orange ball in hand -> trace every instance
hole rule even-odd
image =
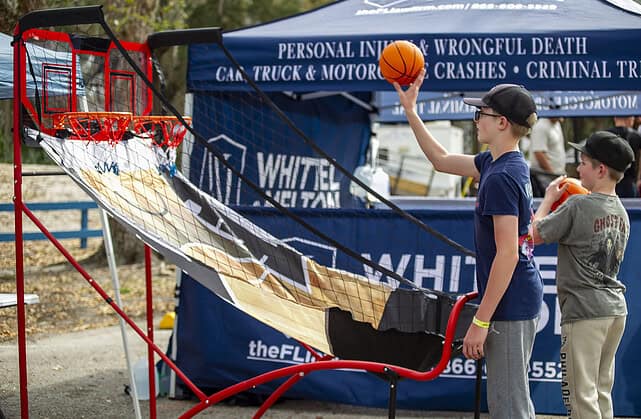
[[[382,76],[390,83],[397,82],[402,86],[408,85],[414,81],[425,64],[423,54],[419,48],[413,43],[408,41],[400,40],[388,44],[383,50],[379,59],[379,66]]]
[[[588,194],[589,192],[586,188],[582,186],[580,180],[573,178],[568,177],[560,182],[559,187],[562,187],[567,184],[568,186],[558,200],[553,203],[551,207],[551,211],[553,211],[564,202],[568,199],[569,196],[577,194]]]

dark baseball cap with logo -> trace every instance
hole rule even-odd
[[[580,144],[568,142],[570,146],[592,158],[620,172],[624,172],[632,163],[635,159],[633,150],[626,140],[615,134],[607,131],[597,131],[590,136],[585,142],[585,144]]]
[[[494,87],[481,98],[464,98],[464,103],[477,107],[489,107],[505,117],[513,123],[526,127],[531,128],[537,120],[536,113],[536,105],[531,95],[523,86],[514,84],[500,84]]]

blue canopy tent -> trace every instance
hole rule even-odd
[[[567,91],[590,91],[600,100],[612,96],[630,95],[635,104],[629,112],[636,113],[638,108],[636,92],[641,78],[641,6],[630,0],[558,0],[458,2],[451,0],[346,0],[285,19],[223,34],[223,42],[229,51],[263,90],[277,96],[284,92],[297,92],[297,97],[331,95],[369,105],[363,94],[393,89],[378,73],[378,56],[387,43],[399,39],[409,39],[421,48],[426,58],[427,77],[423,89],[432,92],[432,98],[447,96],[453,107],[459,92],[481,92],[498,83],[519,83],[534,91],[549,92],[562,103],[555,115],[573,115],[585,98],[575,99]],[[206,387],[222,387],[286,363],[304,362],[309,354],[285,336],[256,322],[201,289],[185,275],[181,285],[181,304],[178,310],[176,362],[194,381]],[[441,248],[429,238],[418,238],[413,229],[399,224],[395,216],[362,212],[300,210],[301,216],[327,220],[326,231],[361,254],[365,254],[425,286],[455,292],[467,292],[473,289],[473,258],[462,258],[454,250]],[[556,249],[553,245],[537,248],[537,258],[545,283],[545,303],[531,365],[532,394],[538,413],[564,413],[560,392],[559,335],[560,331],[555,287]],[[451,410],[472,410],[474,364],[456,357],[438,384],[402,382],[398,397],[400,407]],[[199,114],[208,92],[221,91],[242,94],[249,88],[216,45],[190,45],[187,89],[193,95],[194,125],[202,124],[204,116]],[[387,394],[382,380],[358,372],[338,372],[308,376],[288,395],[368,405],[385,405]],[[638,287],[628,279],[630,315],[617,366],[619,375],[614,392],[616,415],[641,416],[641,390],[633,383],[641,357],[635,349],[641,324]],[[469,246],[473,202],[465,201],[418,212],[418,216],[454,239]],[[366,147],[370,111],[361,107],[359,118],[364,125],[361,135],[316,135],[331,155],[342,156],[340,147],[362,150]],[[290,237],[273,212],[245,209],[243,213],[282,239]],[[630,252],[635,247],[632,239],[621,273],[624,280],[640,270],[641,264]],[[192,153],[188,175],[193,179],[200,173],[202,153]],[[633,224],[631,238],[641,226],[639,208],[629,208]],[[469,118],[472,111],[463,107],[449,115],[442,107],[439,120],[462,114]],[[284,109],[294,120],[301,103]],[[599,105],[600,115],[613,115],[612,109]],[[371,229],[367,223],[376,215],[377,228]],[[318,249],[309,249],[308,254],[317,255]],[[359,145],[346,144],[349,137]],[[303,237],[308,244],[314,237]]]
[[[351,0],[333,3],[325,7],[278,21],[226,33],[223,42],[240,63],[265,91],[370,91],[391,90],[391,86],[380,76],[377,67],[378,56],[386,44],[397,39],[407,39],[418,45],[425,55],[427,74],[424,91],[484,91],[501,82],[521,83],[530,90],[635,90],[641,76],[641,45],[638,41],[641,36],[641,6],[631,0],[565,0],[457,2],[450,0],[419,1],[415,0]],[[247,87],[236,77],[228,62],[215,46],[202,44],[190,47],[188,89],[243,90]]]
[[[639,19],[641,6],[633,1],[607,0],[577,1],[506,2],[458,3],[442,0],[426,3],[409,0],[382,1],[344,1],[279,21],[226,33],[224,39],[225,45],[264,91],[376,92],[373,102],[380,111],[378,118],[381,122],[401,122],[405,118],[394,105],[397,97],[378,71],[377,61],[383,47],[395,39],[408,39],[419,45],[426,58],[427,78],[423,87],[421,113],[423,120],[468,119],[472,109],[457,99],[465,93],[484,91],[498,83],[509,82],[522,84],[535,93],[541,116],[605,116],[641,114],[640,96],[636,93],[641,77],[641,46],[635,41],[641,34]],[[216,46],[200,44],[190,49],[188,85],[191,90],[244,90],[248,88]]]

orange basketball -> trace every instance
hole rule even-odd
[[[588,194],[589,192],[586,188],[582,186],[580,180],[573,178],[568,177],[561,181],[560,185],[561,187],[566,184],[568,184],[567,188],[558,200],[551,205],[551,211],[553,211],[572,195],[577,194]]]
[[[420,49],[414,44],[408,41],[400,40],[388,44],[383,50],[379,59],[379,67],[382,75],[389,83],[397,82],[403,86],[408,85],[414,81],[425,64],[423,55]]]

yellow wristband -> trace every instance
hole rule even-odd
[[[490,325],[490,322],[487,322],[480,320],[475,316],[474,315],[472,322],[475,325],[481,328],[488,329],[489,329]]]

